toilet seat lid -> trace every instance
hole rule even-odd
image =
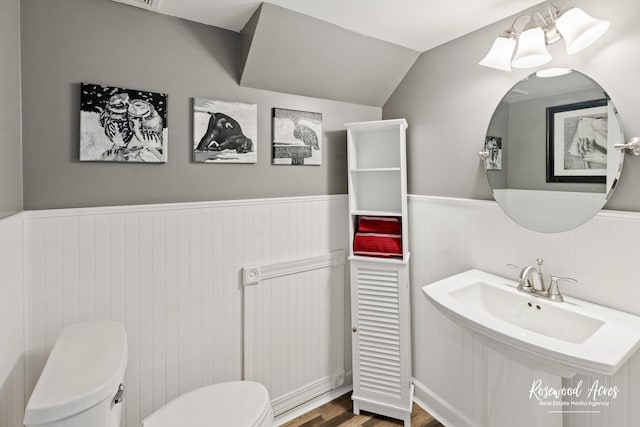
[[[167,404],[142,421],[142,427],[173,427],[178,426],[193,427],[217,425],[222,426],[244,426],[248,427],[258,425],[263,422],[265,417],[271,414],[269,397],[266,388],[261,384],[249,381],[238,381],[211,385],[197,389],[182,395]]]

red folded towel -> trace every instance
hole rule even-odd
[[[398,218],[394,217],[385,217],[363,216],[359,218],[358,228],[358,232],[367,233],[401,234],[401,226]]]
[[[402,242],[401,235],[397,234],[365,233],[358,232],[355,236],[354,241],[354,246],[353,251],[355,255],[375,257],[402,257]]]

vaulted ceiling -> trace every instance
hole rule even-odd
[[[264,2],[257,0],[114,0],[169,15],[227,29],[240,33],[238,83],[243,86],[374,106],[383,106],[422,52],[507,17],[538,3],[538,0],[448,0],[441,2],[429,0],[271,0]]]
[[[270,0],[266,2],[328,22],[355,32],[422,52],[509,16],[539,3],[539,0],[345,0]],[[238,32],[242,29],[263,1],[257,0],[152,0],[158,12],[216,26]],[[145,0],[127,0],[135,3]]]

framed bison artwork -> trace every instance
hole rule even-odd
[[[210,163],[257,163],[257,104],[251,104],[221,101],[198,97],[194,101],[194,118],[193,122],[194,130],[194,161]]]
[[[81,83],[80,140],[80,161],[138,162],[162,163],[167,161],[168,128],[167,123],[167,94],[93,84]]]
[[[272,160],[273,164],[296,165],[321,165],[322,159],[322,114],[318,113],[278,108],[273,108],[273,133]]]

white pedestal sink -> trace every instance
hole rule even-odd
[[[516,360],[553,374],[569,378],[578,373],[612,375],[633,355],[640,345],[640,317],[566,296],[563,303],[554,302],[518,291],[516,281],[477,270],[470,270],[423,287],[424,293],[437,309],[487,345]]]

